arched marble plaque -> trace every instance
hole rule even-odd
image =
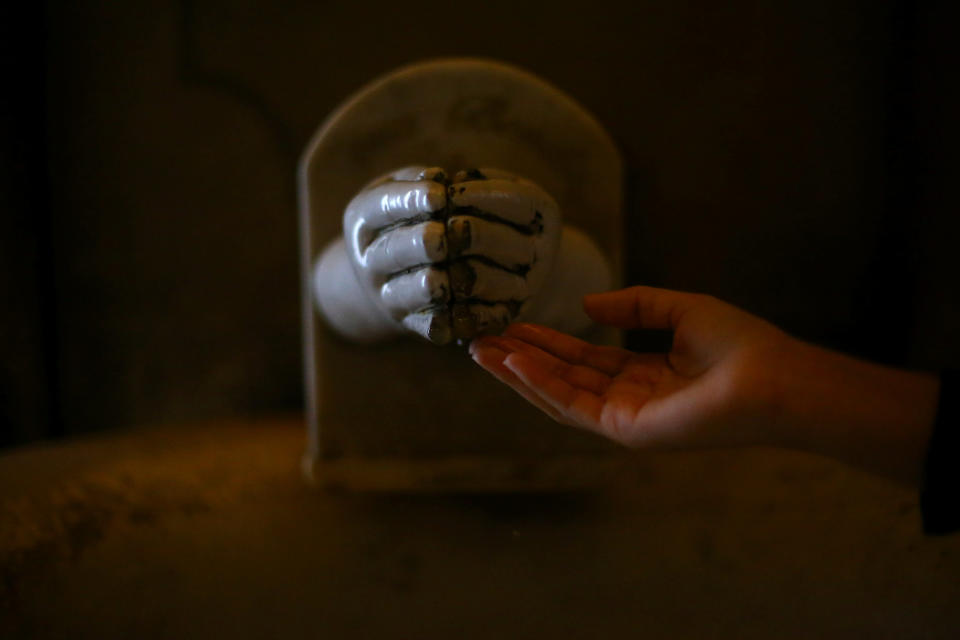
[[[329,116],[308,145],[299,168],[304,354],[308,433],[305,468],[310,479],[322,485],[375,490],[475,490],[572,488],[598,479],[617,456],[616,449],[596,436],[555,424],[476,366],[462,348],[433,346],[413,337],[378,346],[353,345],[335,336],[316,316],[311,298],[310,274],[313,261],[327,243],[341,233],[344,206],[368,180],[397,167],[416,163],[453,168],[476,166],[499,167],[533,179],[557,199],[565,221],[588,233],[607,255],[618,275],[622,269],[622,160],[609,135],[588,112],[571,98],[535,76],[502,63],[476,59],[441,59],[404,67],[365,86]],[[598,333],[590,339],[617,342],[616,334]]]

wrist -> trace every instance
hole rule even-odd
[[[342,336],[357,342],[370,343],[391,339],[402,333],[402,327],[391,318],[371,299],[357,275],[355,268],[346,251],[345,243],[342,238],[330,243],[315,263],[311,276],[310,288],[315,308],[330,327]]]

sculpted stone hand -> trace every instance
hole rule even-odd
[[[450,180],[441,168],[407,167],[371,184],[350,202],[344,216],[344,230],[350,256],[362,284],[378,306],[396,322],[440,345],[455,339],[470,339],[480,333],[502,330],[540,288],[556,253],[560,229],[558,208],[553,199],[534,184],[508,173],[490,170],[460,172]]]
[[[604,289],[611,278],[605,261],[590,241],[576,231],[563,229],[556,201],[534,183],[508,172],[494,169],[465,170],[451,177],[439,167],[412,166],[399,169],[368,184],[348,205],[343,217],[344,238],[326,249],[314,271],[314,294],[320,310],[334,328],[347,337],[362,341],[375,341],[409,330],[437,344],[471,339],[480,334],[498,333],[516,318],[533,318],[549,323],[549,313],[559,314],[558,287],[547,286],[563,246],[589,275],[569,284],[578,291],[586,286]]]

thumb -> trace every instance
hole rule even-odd
[[[615,291],[588,295],[583,298],[583,307],[587,314],[597,323],[623,329],[675,329],[679,324],[682,317],[694,304],[699,297],[695,294],[643,286],[637,286]]]

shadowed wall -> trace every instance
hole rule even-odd
[[[86,1],[37,9],[24,21],[3,21],[13,90],[3,99],[2,226],[0,416],[4,443],[132,424],[290,410],[301,405],[294,171],[299,152],[327,113],[368,80],[407,62],[444,55],[480,55],[505,60],[545,77],[591,109],[621,145],[629,168],[626,281],[708,292],[759,313],[804,337],[885,361],[940,366],[960,359],[953,328],[960,318],[955,284],[956,198],[945,170],[957,139],[945,24],[934,4],[829,2],[632,3],[597,2],[567,9],[555,3],[489,2],[482,10],[398,12],[388,3],[155,2],[117,3]]]

